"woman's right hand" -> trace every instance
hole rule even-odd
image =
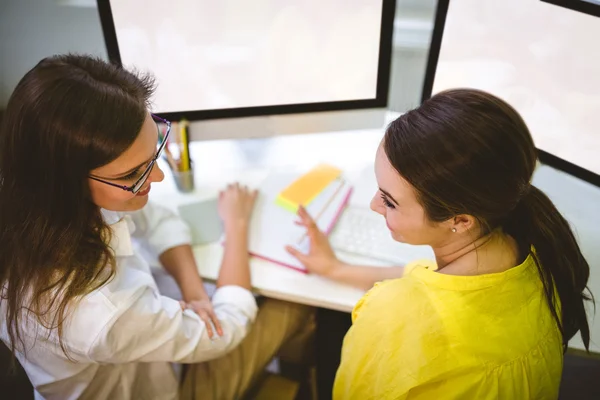
[[[219,193],[218,209],[219,215],[223,221],[226,231],[233,229],[246,228],[248,227],[250,219],[254,206],[258,191],[249,189],[245,186],[241,186],[237,183],[227,185],[226,189]]]

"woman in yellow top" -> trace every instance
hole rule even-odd
[[[344,341],[341,361],[334,387],[334,399],[552,399],[558,397],[564,351],[569,340],[579,331],[587,348],[589,344],[589,330],[584,303],[589,298],[585,293],[589,268],[567,223],[546,195],[529,183],[538,159],[531,135],[519,114],[505,102],[487,93],[463,89],[440,93],[391,123],[376,154],[375,169],[379,189],[371,204],[372,209],[383,216],[394,239],[408,244],[432,246],[436,262],[418,261],[407,266],[387,269],[345,265],[337,260],[327,240],[303,209],[299,214],[311,238],[311,249],[307,255],[288,249],[313,272],[365,288],[380,280],[357,304],[353,313],[353,324]]]

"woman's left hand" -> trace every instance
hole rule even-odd
[[[207,332],[211,339],[214,337],[213,324],[218,336],[223,336],[223,331],[220,323],[214,311],[213,306],[210,299],[203,299],[201,300],[193,300],[186,302],[180,300],[180,304],[183,310],[188,309],[193,310],[204,322],[206,326]]]

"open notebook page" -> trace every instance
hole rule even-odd
[[[292,268],[302,271],[306,271],[304,267],[293,257],[286,252],[285,245],[297,245],[305,232],[304,228],[293,223],[298,219],[296,214],[276,204],[275,201],[279,193],[297,178],[297,173],[273,173],[267,177],[261,185],[250,225],[249,240],[249,250],[252,255],[261,258]],[[317,224],[320,229],[327,233],[331,231],[348,201],[352,191],[351,187],[345,180],[339,179],[333,182],[305,208],[312,217],[318,216]]]

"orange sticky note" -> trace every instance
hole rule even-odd
[[[334,166],[324,164],[320,164],[305,174],[300,177],[283,190],[276,199],[276,203],[289,211],[296,212],[300,205],[307,206],[313,200],[330,184],[341,175],[342,171]]]

